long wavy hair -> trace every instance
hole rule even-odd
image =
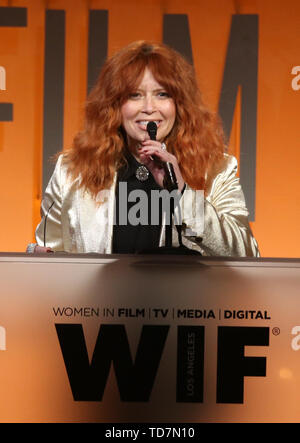
[[[184,180],[193,189],[205,189],[205,175],[210,166],[222,157],[225,150],[224,134],[218,116],[207,108],[203,103],[196,79],[193,67],[178,53],[166,45],[144,41],[137,41],[122,49],[108,59],[103,66],[96,83],[89,95],[85,107],[85,116],[83,129],[76,135],[70,148],[63,151],[68,170],[73,178],[80,176],[80,185],[96,197],[99,191],[110,188],[116,171],[125,161],[126,143],[122,126],[121,107],[138,86],[141,80],[146,67],[150,69],[157,82],[162,85],[173,99],[176,107],[176,118],[173,128],[165,141],[168,151],[176,156]]]

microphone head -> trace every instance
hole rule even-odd
[[[147,131],[149,135],[151,140],[156,140],[157,128],[157,124],[153,121],[149,121],[147,125]]]

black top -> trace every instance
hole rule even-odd
[[[162,222],[162,209],[160,204],[158,213],[157,213],[151,223],[151,190],[161,191],[162,189],[156,182],[150,171],[147,180],[143,181],[138,180],[136,176],[136,169],[142,165],[128,152],[127,157],[128,164],[121,168],[118,172],[115,197],[115,205],[112,253],[139,253],[147,249],[158,247]]]

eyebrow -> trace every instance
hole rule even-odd
[[[166,91],[166,88],[162,87],[160,88],[154,89],[152,92]],[[143,89],[141,88],[137,88],[134,90],[139,91],[143,91]]]

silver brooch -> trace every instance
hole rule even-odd
[[[149,170],[143,165],[142,165],[138,167],[136,171],[136,177],[139,181],[143,181],[142,182],[147,180],[149,176]]]

